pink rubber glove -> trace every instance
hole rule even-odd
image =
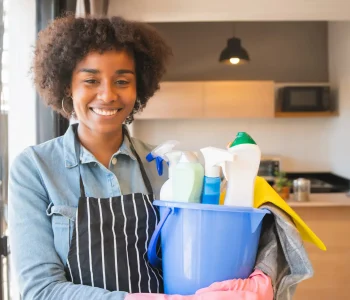
[[[198,290],[195,295],[185,296],[175,295],[153,294],[139,293],[141,294],[130,294],[126,296],[125,300],[273,300],[273,290],[270,278],[259,270],[255,270],[249,277],[250,278],[244,280],[240,279],[231,280],[215,283],[206,288]]]

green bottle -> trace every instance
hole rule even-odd
[[[171,180],[173,184],[173,189],[174,201],[181,202],[185,202],[200,203],[202,190],[203,186],[204,173],[204,169],[202,165],[198,160],[198,158],[195,153],[188,151],[184,151],[181,156],[179,161],[174,168]]]

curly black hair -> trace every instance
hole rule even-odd
[[[36,45],[33,62],[34,80],[37,91],[47,104],[66,118],[70,117],[69,112],[73,111],[73,101],[65,95],[71,84],[73,69],[90,51],[98,51],[102,53],[109,50],[126,50],[133,54],[135,62],[137,86],[137,100],[132,112],[125,121],[129,125],[134,119],[134,114],[144,108],[149,100],[159,88],[159,83],[166,70],[166,64],[172,53],[171,49],[164,40],[154,28],[145,23],[133,21],[128,21],[120,17],[102,18],[89,17],[77,18],[73,15],[69,14],[55,20],[46,28],[39,33]],[[64,103],[65,112],[62,107],[62,100],[66,96]]]

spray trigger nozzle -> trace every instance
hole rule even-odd
[[[161,176],[163,175],[163,158],[159,157],[156,157],[156,163],[158,175]]]
[[[154,160],[156,161],[156,166],[159,177],[163,175],[163,160],[167,162],[169,164],[166,154],[170,152],[179,142],[175,140],[170,140],[163,143],[151,151],[151,152],[147,154],[146,159],[149,163],[150,162]]]
[[[163,175],[163,158],[159,156],[154,156],[151,151],[150,153],[147,154],[146,159],[149,163],[150,162],[154,160],[156,161],[156,166],[159,177]]]

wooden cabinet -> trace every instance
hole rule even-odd
[[[161,82],[161,87],[149,101],[145,109],[139,114],[135,115],[135,119],[180,119],[199,118],[203,117],[203,89],[204,87],[203,82]]]
[[[135,116],[135,119],[179,119],[202,118],[274,118],[274,81],[203,81],[201,82],[163,82],[160,89],[149,102],[147,106],[143,112]]]
[[[204,90],[204,117],[213,118],[274,118],[274,81],[219,81],[217,82],[206,82]]]
[[[327,251],[322,251],[317,248],[313,244],[306,242],[305,246],[314,269],[314,275],[312,278],[302,282],[298,285],[294,299],[297,300],[309,300],[349,299],[349,287],[348,278],[350,267],[350,206],[340,207],[295,207],[294,209],[315,233],[320,237],[327,247]]]
[[[150,100],[146,108],[142,113],[135,115],[135,119],[187,119],[200,118],[205,119],[214,118],[218,119],[227,118],[298,118],[321,117],[332,117],[340,115],[337,111],[331,112],[281,112],[280,101],[276,101],[278,89],[286,85],[325,85],[325,83],[276,83],[272,81],[192,81],[190,82],[161,82],[160,88]]]

